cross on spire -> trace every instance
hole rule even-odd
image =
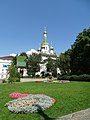
[[[44,28],[44,31],[46,31],[46,25]]]

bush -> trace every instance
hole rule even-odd
[[[6,79],[4,79],[3,78],[2,83],[7,83]]]
[[[64,80],[77,81],[83,81],[90,82],[90,75],[86,74],[81,74],[83,75],[68,75],[58,76],[58,80]]]
[[[71,75],[70,77],[70,81],[79,81],[79,76],[77,75]]]
[[[84,74],[83,74],[79,76],[80,81],[85,81],[90,82],[90,75]]]
[[[8,73],[9,73],[8,83],[16,82],[20,82],[20,74],[17,69],[15,65],[12,63],[10,67],[9,65]]]
[[[9,77],[8,82],[9,83],[16,82],[20,82],[20,78],[18,77]]]
[[[58,75],[58,78],[56,79],[61,80],[70,80],[70,77],[72,76],[68,75],[62,75],[64,76]]]
[[[90,75],[84,74],[80,75],[72,75],[70,78],[71,81],[83,81],[90,82]]]

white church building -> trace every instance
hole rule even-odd
[[[41,75],[42,72],[47,72],[47,68],[46,67],[47,61],[45,61],[49,58],[47,57],[50,57],[55,60],[57,59],[58,55],[54,53],[54,49],[51,43],[50,45],[47,38],[47,32],[45,27],[43,35],[43,39],[41,45],[37,50],[34,49],[30,49],[32,50],[26,52],[27,56],[30,56],[32,53],[41,54],[42,58],[42,64],[40,64],[40,71],[35,74],[37,75]],[[11,56],[8,56],[0,57],[0,79],[4,79],[8,76],[7,75],[8,66],[12,64],[11,63],[14,57],[15,57],[15,53],[13,57],[12,53]],[[27,73],[25,67],[23,70],[24,73],[22,74],[25,76],[27,76]],[[56,72],[60,73],[60,72],[57,68],[58,71]]]
[[[51,57],[52,59],[56,60],[58,56],[57,56],[57,54],[54,53],[54,49],[53,47],[52,44],[49,44],[48,39],[47,39],[47,31],[46,31],[46,28],[44,29],[44,33],[43,33],[43,40],[42,39],[41,48],[38,48],[38,50],[37,50],[39,54],[41,54],[42,57],[42,64],[40,64],[40,72],[37,72],[36,74],[41,75],[42,72],[45,72],[46,73],[47,72],[46,64],[47,64],[47,61],[46,61],[48,59],[48,57]],[[45,61],[46,61],[46,62]]]

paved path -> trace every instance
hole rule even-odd
[[[41,82],[46,80],[43,78],[20,78],[20,82],[33,82],[37,81],[37,82],[41,81]]]
[[[80,112],[77,112],[67,115],[60,117],[54,120],[90,120],[90,107],[89,109],[78,111]]]

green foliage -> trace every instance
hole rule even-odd
[[[79,33],[79,35],[78,35],[76,40],[72,46],[71,61],[71,73],[74,74],[78,74],[76,75],[83,74],[90,74],[90,28],[88,29],[84,29],[83,32]]]
[[[69,75],[58,75],[57,81],[58,80],[70,80],[71,76]]]
[[[16,65],[17,63],[17,56],[19,55],[16,55],[13,59],[13,64]]]
[[[80,75],[64,75],[60,76],[62,75],[58,76],[58,80],[64,80],[77,81],[83,81],[90,82],[90,75],[84,74]]]
[[[72,75],[70,79],[72,81],[83,81],[90,82],[90,75],[84,74],[80,75]]]
[[[7,81],[8,80],[4,79],[3,78],[2,83],[7,83]]]
[[[54,60],[49,57],[47,61],[46,68],[47,66],[47,72],[49,72],[53,75],[52,76],[56,77],[57,75],[57,60]]]
[[[71,58],[70,57],[71,53],[71,49],[68,49],[65,53],[61,53],[59,60],[59,67],[61,71],[62,76],[63,75],[72,73],[71,72],[70,67],[70,62]]]
[[[39,54],[34,54],[30,55],[30,57],[28,58],[27,65],[27,74],[30,76],[35,76],[35,73],[39,71],[40,69],[41,55]]]
[[[20,56],[26,56],[27,59],[27,56],[26,52],[22,52],[21,54],[20,52]]]
[[[16,68],[16,67],[13,62],[10,67],[9,65],[8,72],[9,76],[8,81],[9,83],[16,82],[20,82],[20,75],[17,69]]]

